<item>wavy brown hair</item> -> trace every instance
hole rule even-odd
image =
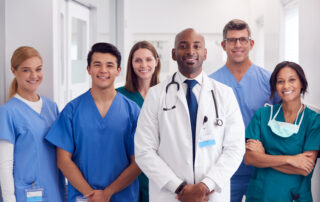
[[[137,92],[139,89],[138,78],[133,69],[133,67],[132,62],[135,51],[142,48],[150,50],[152,54],[156,61],[158,61],[157,65],[151,79],[150,86],[151,87],[159,83],[159,77],[161,66],[159,56],[155,48],[150,42],[146,41],[140,41],[135,44],[132,48],[129,55],[128,59],[127,68],[126,78],[125,89],[129,91],[130,92]]]

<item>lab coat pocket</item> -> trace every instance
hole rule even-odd
[[[201,135],[199,141],[199,146],[200,148],[210,146],[212,146],[216,144],[216,142],[215,138],[213,134],[203,134],[205,135]]]
[[[216,143],[215,137],[213,132],[212,130],[212,126],[209,124],[204,124],[200,131],[199,143],[199,147],[201,148],[215,145]]]
[[[205,123],[203,125],[200,132],[199,143],[200,148],[210,146],[221,145],[221,142],[224,135],[224,125],[218,125],[216,119],[211,119],[211,121],[209,117],[209,120]],[[222,123],[225,121],[223,120],[225,119],[221,118]]]

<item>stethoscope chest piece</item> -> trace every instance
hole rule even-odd
[[[218,118],[216,118],[216,120],[215,124],[218,126],[222,126],[223,124],[223,123],[222,119]]]
[[[215,125],[220,126],[224,125],[223,124],[223,121],[219,117],[218,109],[216,99],[213,90],[211,90],[213,101],[214,102],[214,106],[216,114],[216,118]],[[179,83],[175,81],[175,77],[177,73],[178,72],[174,73],[171,80],[167,85],[165,91],[166,95],[167,95],[169,88],[171,85],[176,86],[176,90],[179,91],[180,87]],[[163,111],[168,111],[172,110],[176,108],[176,104],[175,104],[170,107],[168,107],[166,100],[166,96],[165,98],[165,107],[163,107]],[[208,117],[205,116],[204,119],[204,123],[207,122],[208,118]]]

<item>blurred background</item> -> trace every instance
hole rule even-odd
[[[320,33],[320,0],[314,0],[26,0],[0,0],[0,106],[8,99],[9,86],[13,77],[10,68],[10,57],[16,48],[23,45],[33,46],[39,51],[43,58],[44,81],[40,87],[39,93],[52,99],[58,104],[60,111],[71,100],[86,91],[90,86],[90,79],[86,71],[86,58],[92,44],[102,41],[112,43],[118,47],[122,54],[122,71],[116,82],[116,86],[123,85],[126,71],[127,57],[132,46],[136,41],[147,40],[153,43],[160,55],[162,65],[161,80],[177,71],[177,66],[171,58],[171,49],[173,48],[175,35],[182,30],[189,27],[194,28],[205,36],[208,57],[204,64],[204,71],[209,74],[215,71],[225,63],[226,56],[221,46],[223,26],[229,21],[236,18],[244,20],[249,24],[255,44],[250,56],[254,63],[272,71],[277,63],[286,60],[297,62],[304,68],[309,84],[309,90],[303,102],[317,110],[320,110],[320,87],[318,79],[320,75],[319,61],[320,55],[320,48],[318,40]],[[318,164],[313,179],[313,189],[314,201],[320,201],[320,176]]]

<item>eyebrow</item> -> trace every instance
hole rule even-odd
[[[24,67],[19,67],[22,68],[33,68],[28,66],[22,66]],[[42,67],[42,64],[36,67],[37,68]]]
[[[99,61],[93,61],[93,64],[101,64],[103,62]],[[111,64],[114,65],[116,64],[113,62],[108,61],[107,63],[106,61],[106,64],[111,65]]]
[[[196,41],[192,42],[193,44],[196,43],[202,43],[199,41]],[[186,41],[181,41],[178,43],[189,43]]]
[[[294,75],[288,75],[290,76],[284,78],[284,77],[279,76],[279,77],[276,78],[278,79],[284,79],[294,77],[299,77]]]
[[[108,65],[115,65],[115,63],[113,62],[107,62]]]

